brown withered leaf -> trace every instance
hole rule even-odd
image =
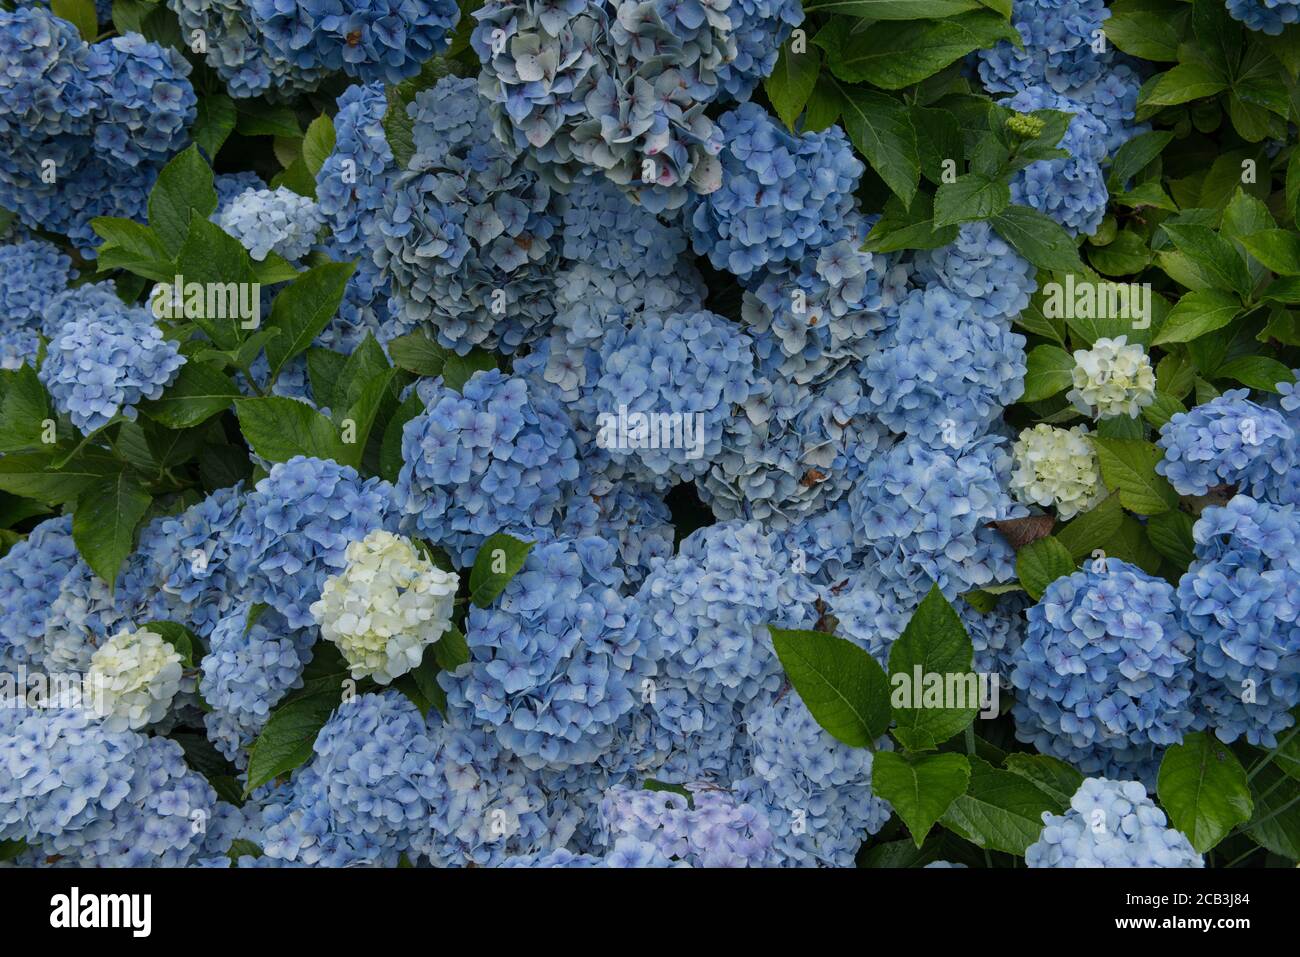
[[[996,529],[1014,549],[1018,550],[1051,534],[1055,521],[1051,515],[1037,515],[1014,519],[989,522],[986,527]]]

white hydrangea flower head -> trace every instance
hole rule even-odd
[[[1066,430],[1042,423],[1022,431],[1013,448],[1015,467],[1010,480],[1011,491],[1022,504],[1046,507],[1054,506],[1060,519],[1065,520],[1088,510],[1105,498],[1106,494],[1095,450],[1088,438],[1089,430],[1081,425]]]
[[[410,540],[380,529],[347,546],[347,568],[326,581],[320,599],[311,605],[311,613],[321,628],[323,636],[338,645],[354,678],[370,677],[384,685],[419,666],[425,649],[442,637],[450,626],[459,579],[455,573],[443,571],[422,555]]]
[[[1067,393],[1067,398],[1082,412],[1099,419],[1128,415],[1132,419],[1154,401],[1156,378],[1148,355],[1140,344],[1127,344],[1126,335],[1112,339],[1104,338],[1097,339],[1092,349],[1074,351],[1075,367],[1072,373],[1074,388]]]
[[[133,632],[123,629],[95,651],[91,658],[88,676],[91,709],[104,719],[106,729],[113,732],[142,729],[163,719],[182,684],[182,658],[176,648],[157,633],[143,628]]]

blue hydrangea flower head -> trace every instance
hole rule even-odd
[[[1094,48],[1103,23],[1111,14],[1102,0],[1013,0],[1012,23],[1021,35],[1024,47],[1018,48],[1005,40],[978,53],[978,70],[985,87],[992,92],[1018,92],[1034,84],[1045,83],[1055,92],[1064,93],[1089,85],[1102,74],[1107,64],[1103,56]]]
[[[94,149],[105,158],[132,166],[145,162],[163,162],[187,142],[189,128],[197,114],[197,96],[189,80],[190,64],[178,51],[144,39],[140,34],[129,33],[96,43],[94,49],[102,51],[105,64],[92,75],[100,100],[93,130]]]
[[[1176,413],[1161,429],[1157,443],[1163,451],[1163,459],[1156,464],[1156,472],[1167,477],[1181,495],[1206,495],[1213,486],[1233,485],[1246,494],[1259,497],[1278,484],[1294,464],[1297,449],[1295,432],[1281,412],[1263,407],[1249,400],[1249,390],[1236,388],[1186,412]]]
[[[272,708],[291,690],[302,686],[302,671],[311,658],[311,648],[316,636],[312,629],[291,629],[282,615],[268,608],[253,616],[253,606],[246,603],[237,605],[211,629],[208,637],[209,651],[200,662],[203,698],[210,709],[203,714],[208,737],[223,755],[241,769],[247,765],[247,749],[269,720]]]
[[[165,338],[147,310],[118,303],[83,314],[81,321],[64,327],[50,343],[39,376],[58,410],[69,415],[74,425],[88,435],[119,414],[131,421],[137,417],[136,405],[143,399],[157,399],[185,362],[175,342]]]
[[[864,170],[842,130],[836,125],[822,132],[797,135],[787,132],[765,110],[754,104],[743,104],[718,120],[724,139],[721,188],[696,200],[688,222],[696,251],[707,256],[715,268],[727,270],[744,280],[760,269],[793,264],[846,237],[844,221],[853,207],[853,193]]]
[[[168,7],[176,14],[185,36],[191,36],[193,31],[202,30],[206,38],[206,61],[224,82],[226,90],[233,98],[249,98],[264,94],[273,99],[314,90],[327,71],[323,66],[305,66],[292,62],[269,44],[254,20],[251,5],[240,0],[167,0]]]
[[[87,321],[100,310],[120,308],[122,301],[112,280],[103,280],[98,282],[88,283],[61,291],[50,298],[44,310],[40,330],[47,339],[54,339],[69,323]]]
[[[1183,833],[1169,826],[1164,812],[1156,806],[1140,782],[1110,780],[1104,777],[1090,777],[1085,779],[1071,800],[1069,809],[1062,815],[1043,812],[1044,827],[1038,839],[1026,849],[1025,864],[1031,868],[1114,867],[1125,868],[1180,867],[1204,868],[1204,860]]]
[[[1006,439],[990,434],[961,447],[942,446],[931,448],[915,437],[905,439],[869,460],[848,496],[859,545],[878,561],[899,564],[904,578],[923,573],[935,581],[950,601],[965,590],[1014,579],[1014,551],[988,523],[1028,515],[1027,509],[1013,500],[1007,490],[1012,461]]]
[[[224,231],[240,241],[255,261],[263,261],[272,251],[291,262],[301,260],[311,249],[325,220],[315,201],[282,186],[275,189],[249,189],[239,195],[220,213],[218,224]]]
[[[779,49],[788,39],[793,29],[803,23],[804,13],[801,4],[795,0],[732,0],[727,10],[731,23],[731,36],[736,46],[735,57],[719,70],[719,81],[728,96],[740,103],[749,98],[759,81],[771,75],[776,63]]]
[[[663,317],[648,313],[629,326],[612,329],[600,344],[600,375],[592,397],[599,424],[598,445],[639,479],[659,485],[688,480],[705,472],[721,451],[736,407],[745,404],[754,388],[755,364],[750,338],[734,323],[711,312],[700,312]]]
[[[1252,744],[1274,748],[1278,734],[1295,723],[1289,711],[1300,703],[1300,624],[1294,611],[1300,576],[1300,514],[1293,505],[1274,505],[1239,494],[1222,507],[1207,507],[1193,528],[1195,560],[1178,583],[1178,601],[1196,641],[1196,669],[1202,677],[1201,702],[1207,712],[1206,723],[1227,743],[1243,735]]]
[[[571,538],[580,538],[599,535],[615,546],[626,586],[633,591],[658,560],[670,557],[674,550],[674,530],[671,514],[663,498],[650,489],[629,480],[615,481],[598,474],[589,474],[585,469],[562,505],[562,517],[555,527],[557,534]]]
[[[396,503],[417,533],[446,548],[460,567],[466,564],[486,536],[509,528],[549,527],[569,484],[579,477],[576,445],[564,409],[544,385],[492,370],[473,374],[459,394],[442,384],[442,380],[422,380],[418,388],[427,409],[403,426],[402,465],[396,488]]]
[[[346,567],[346,547],[380,527],[394,532],[396,523],[391,484],[377,478],[362,479],[355,469],[329,461],[297,455],[286,462],[276,463],[243,501],[238,517],[228,533],[226,570],[248,601],[267,603],[285,617],[293,629],[315,624],[308,607],[319,598],[325,580]]]
[[[898,321],[863,364],[862,376],[871,389],[866,395],[868,407],[890,429],[931,443],[959,447],[981,435],[1022,392],[1025,371],[1024,336],[1011,331],[1009,317],[987,317],[972,309],[968,300],[937,284],[912,290],[900,305]]]
[[[1073,235],[1092,235],[1101,223],[1109,196],[1101,166],[1107,155],[1108,127],[1077,102],[1041,86],[1033,86],[1004,101],[1005,106],[1023,113],[1041,109],[1052,109],[1074,114],[1058,147],[1070,153],[1069,157],[1036,161],[1017,173],[1011,184],[1012,203],[1029,206],[1053,218]]]
[[[1018,692],[1014,712],[1019,740],[1034,744],[1039,751],[1069,761],[1087,773],[1120,774],[1145,780],[1153,772],[1152,762],[1163,747],[1178,743],[1195,722],[1193,699],[1195,641],[1184,626],[1172,586],[1117,558],[1089,560],[1085,569],[1055,580],[1028,612],[1028,630],[1023,643],[1012,659],[1011,682]]]
[[[24,539],[14,544],[0,559],[0,663],[0,667],[11,669],[36,663],[41,655],[46,626],[51,607],[60,594],[60,584],[77,563],[79,554],[71,536],[71,517],[61,516],[43,521]]]
[[[637,704],[642,678],[650,674],[637,602],[622,595],[624,582],[616,548],[602,537],[546,541],[533,546],[521,569],[490,608],[471,607],[466,625],[470,662],[440,676],[450,707],[469,709],[475,721],[494,729],[502,744],[532,767],[588,763],[612,745],[616,723]]]
[[[604,825],[603,841],[611,850],[606,862],[615,867],[672,866],[676,863],[704,867],[771,867],[780,860],[773,848],[774,839],[763,810],[712,784],[687,785],[691,797],[672,791],[619,788],[609,789],[601,803],[601,814]]]
[[[252,19],[272,53],[299,68],[310,70],[341,71],[364,82],[381,81],[396,83],[419,72],[420,66],[448,47],[451,32],[459,18],[459,9],[454,0],[339,0],[330,4],[321,0],[249,0]]]
[[[638,593],[654,659],[659,663],[651,703],[658,725],[673,733],[690,734],[708,730],[707,723],[718,718],[714,703],[742,708],[764,691],[773,692],[780,687],[782,672],[771,642],[768,625],[792,628],[809,627],[816,621],[816,592],[803,576],[793,570],[771,536],[756,522],[731,521],[699,529],[682,541],[677,555],[656,566],[643,582]]]
[[[1232,17],[1246,25],[1248,29],[1274,36],[1282,34],[1286,26],[1300,21],[1300,5],[1288,0],[1227,0],[1226,7]]]
[[[474,345],[510,352],[545,333],[553,310],[553,275],[559,247],[551,241],[558,222],[550,190],[524,163],[520,152],[493,139],[486,101],[479,96],[472,80],[446,76],[430,89],[420,92],[409,106],[417,149],[409,169],[388,186],[371,245],[375,261],[392,281],[394,311],[410,321],[433,321],[440,343],[465,355]]]
[[[65,291],[71,268],[71,260],[56,247],[42,240],[26,240],[0,246],[0,369],[17,369],[26,362],[35,365],[43,317],[55,299]]]
[[[669,276],[676,270],[678,258],[687,248],[687,239],[679,223],[667,224],[647,209],[632,202],[624,193],[603,177],[588,176],[577,180],[562,198],[563,213],[560,236],[563,257],[567,260],[606,270],[619,270],[629,278]]]
[[[891,817],[891,806],[873,794],[871,786],[872,750],[844,745],[820,727],[794,689],[788,689],[771,704],[756,702],[746,719],[752,774],[737,784],[738,799],[765,809],[774,838],[773,847],[785,866],[827,866],[850,867],[864,838],[879,831]],[[889,748],[891,742],[884,737],[877,746]]]
[[[37,6],[19,6],[15,11],[0,11],[0,61],[8,65],[0,79],[0,129],[7,140],[19,130],[36,137],[51,137],[63,134],[84,135],[89,132],[92,114],[99,105],[98,94],[90,80],[90,70],[101,63],[72,24]]]
[[[376,83],[349,86],[337,100],[338,111],[334,118],[335,146],[316,175],[318,205],[332,233],[332,241],[342,259],[363,254],[377,217],[383,208],[384,196],[397,169],[383,127],[387,104],[383,84]]]
[[[956,241],[946,246],[917,252],[912,263],[912,280],[917,286],[941,285],[953,294],[970,302],[983,318],[1009,320],[1018,316],[1028,305],[1032,294],[1037,288],[1036,269],[1024,259],[984,221],[961,224]]]

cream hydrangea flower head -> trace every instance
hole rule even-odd
[[[1010,480],[1010,488],[1018,500],[1026,505],[1055,506],[1059,519],[1068,519],[1091,508],[1107,496],[1095,451],[1088,437],[1088,429],[1081,425],[1068,429],[1056,428],[1044,423],[1023,430],[1013,448],[1015,467]]]
[[[182,685],[182,657],[175,647],[154,631],[142,629],[136,631],[120,631],[94,652],[91,658],[88,676],[91,709],[104,718],[105,727],[111,731],[138,730],[163,719]]]
[[[1154,401],[1156,380],[1149,356],[1140,344],[1127,344],[1126,335],[1112,339],[1104,338],[1097,339],[1092,349],[1074,351],[1075,367],[1072,373],[1074,388],[1067,393],[1067,398],[1082,412],[1099,419],[1126,415],[1133,418]]]
[[[420,554],[410,540],[380,529],[347,546],[347,568],[326,581],[320,598],[310,609],[323,634],[340,648],[354,678],[370,677],[384,685],[418,667],[426,647],[440,639],[449,627],[459,580],[455,573],[443,571]]]

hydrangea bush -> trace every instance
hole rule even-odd
[[[0,866],[391,867],[850,867],[985,868],[1293,866],[1300,861],[1300,512],[1300,251],[1296,81],[1300,5],[1269,0],[1020,0],[999,4],[816,4],[794,0],[169,0],[163,3],[5,3],[0,24]]]

